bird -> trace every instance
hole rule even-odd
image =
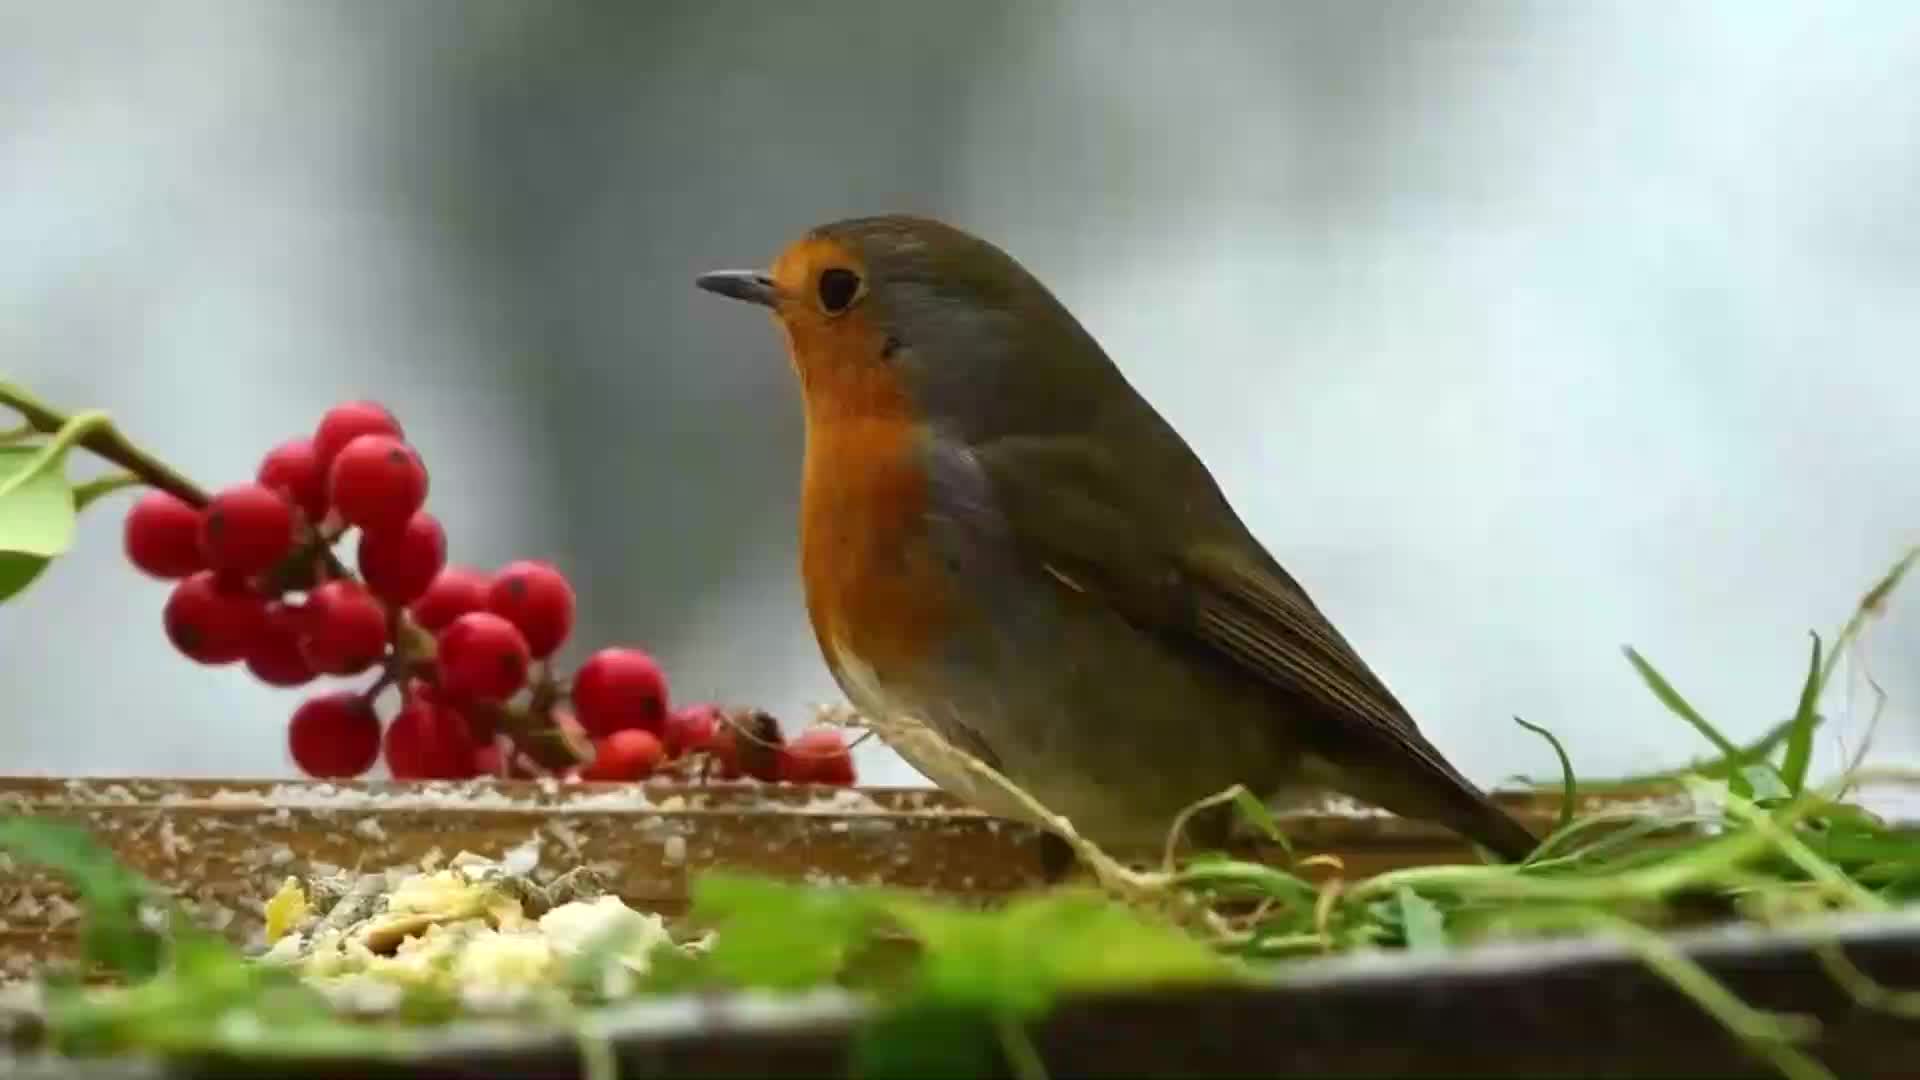
[[[1459,772],[1419,730],[1408,711],[1238,516],[1208,468],[1061,301],[1009,253],[968,231],[928,217],[891,214],[842,219],[806,230],[763,269],[700,273],[697,288],[769,309],[799,385],[806,434],[800,481],[799,561],[809,622],[826,667],[857,712],[909,717],[998,771],[1089,840],[1119,850],[1156,851],[1186,808],[1237,785],[1276,806],[1335,793],[1447,828],[1510,863],[1527,858],[1537,838]],[[997,816],[1032,820],[1022,805],[935,755],[895,748],[928,779]]]

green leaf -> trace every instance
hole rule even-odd
[[[1292,846],[1278,824],[1269,806],[1242,786],[1235,791],[1234,804],[1240,816],[1258,830],[1270,841],[1279,846],[1291,862],[1294,856]]]
[[[202,1053],[209,1050],[238,1049],[260,1054],[300,1052],[369,1054],[392,1050],[393,1039],[333,1017],[323,996],[301,984],[292,972],[251,962],[223,938],[187,923],[158,888],[126,867],[84,829],[63,822],[17,817],[0,820],[0,849],[61,874],[81,896],[84,912],[83,942],[87,959],[122,976],[130,985],[110,988],[88,987],[75,980],[49,981],[45,1000],[48,1030],[54,1047],[68,1053],[103,1054],[132,1049],[160,1053]],[[143,909],[165,913],[163,932],[143,922]]]
[[[1572,819],[1577,795],[1576,778],[1568,756],[1559,740],[1545,727],[1534,725],[1515,715],[1514,720],[1519,726],[1540,736],[1548,742],[1558,760],[1562,776],[1562,802],[1555,828],[1556,832],[1566,827]]]
[[[64,453],[45,454],[44,449],[30,446],[0,446],[0,602],[18,593],[35,580],[51,558],[65,552],[72,543],[76,514],[74,498],[63,473]]]
[[[998,912],[939,910],[937,923],[924,917],[938,910],[922,905],[896,909],[892,914],[927,945],[920,985],[955,1000],[975,997],[1016,1013],[1043,1010],[1056,994],[1078,990],[1138,987],[1234,979],[1238,970],[1202,942],[1171,925],[1155,921],[1092,890],[1068,889],[1017,899]]]
[[[1822,642],[1817,633],[1812,633],[1811,658],[1787,739],[1785,755],[1780,771],[1787,790],[1797,796],[1803,789],[1811,758],[1814,730],[1820,721],[1815,709],[1821,688]]]
[[[81,895],[85,912],[83,939],[87,960],[132,978],[149,977],[159,969],[163,950],[160,937],[141,922],[140,905],[157,894],[153,886],[120,864],[112,852],[96,841],[85,829],[45,819],[12,818],[0,822],[0,847],[20,858],[58,872]]]
[[[727,985],[777,990],[804,990],[834,981],[857,946],[870,934],[877,921],[873,901],[856,890],[799,886],[731,873],[708,873],[693,882],[690,915],[701,924],[714,926],[718,932],[705,966],[712,977]]]
[[[1396,891],[1396,900],[1407,946],[1411,951],[1424,952],[1444,950],[1448,944],[1443,915],[1437,906],[1408,887],[1402,886]]]
[[[1152,921],[1092,890],[1061,890],[1015,900],[998,910],[982,911],[935,903],[893,890],[807,887],[728,874],[708,874],[694,883],[693,918],[719,930],[707,963],[713,976],[727,985],[799,990],[834,981],[885,930],[903,931],[920,945],[918,956],[903,974],[908,995],[932,1004],[978,1006],[994,1014],[1031,1015],[1046,1008],[1058,993],[1072,990],[1235,978],[1240,969],[1174,926]]]
[[[1685,700],[1661,674],[1633,648],[1629,646],[1623,649],[1626,657],[1658,699],[1674,714],[1687,722],[1716,747],[1725,762],[1736,767],[1741,755],[1741,749],[1730,741]],[[1740,797],[1751,797],[1751,787],[1744,778],[1735,773],[1727,778],[1730,789]]]
[[[0,602],[4,602],[30,585],[48,565],[50,560],[45,557],[12,552],[0,552]]]
[[[65,552],[72,543],[76,516],[73,493],[64,476],[64,453],[47,454],[44,448],[25,446],[0,446],[0,550],[51,557]]]

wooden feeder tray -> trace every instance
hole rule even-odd
[[[837,789],[751,783],[563,784],[544,780],[416,783],[0,777],[0,812],[52,817],[88,827],[127,864],[176,894],[197,920],[245,944],[261,940],[264,901],[287,879],[342,869],[373,872],[467,852],[495,859],[517,850],[539,856],[538,878],[588,865],[631,907],[672,916],[685,911],[691,874],[722,867],[797,881],[889,885],[984,902],[1042,883],[1040,834],[1035,829],[983,815],[930,788]],[[1452,834],[1424,823],[1330,805],[1285,818],[1297,854],[1335,854],[1350,878],[1401,867],[1474,859],[1473,851]],[[9,865],[0,853],[0,976],[19,977],[71,956],[80,909],[64,883],[42,871]],[[1559,799],[1512,794],[1501,801],[1538,832],[1551,827]],[[1621,801],[1590,798],[1583,810]]]
[[[1041,840],[1036,830],[983,816],[930,789],[824,789],[752,784],[565,785],[541,782],[365,783],[0,778],[0,812],[56,817],[88,827],[125,861],[177,895],[198,920],[247,945],[261,940],[264,901],[289,876],[416,866],[433,855],[539,856],[538,877],[588,865],[631,907],[672,915],[685,911],[692,874],[722,867],[800,881],[895,885],[983,903],[1041,883]],[[1050,1075],[1679,1076],[1777,1075],[1632,954],[1604,941],[1496,944],[1435,956],[1355,956],[1300,961],[1264,987],[1087,996],[1065,1003],[1032,1032]],[[1814,949],[1840,941],[1860,967],[1892,985],[1920,985],[1920,919],[1898,915],[1819,928],[1805,938],[1726,926],[1672,939],[1752,1005],[1812,1014],[1824,1027],[1813,1052],[1842,1077],[1906,1076],[1920,1046],[1920,1024],[1855,1004],[1824,974]],[[819,1001],[640,1001],[609,1019],[621,1076],[844,1075],[860,1015],[850,999]],[[251,1077],[567,1078],[584,1075],[573,1036],[535,1032],[472,1039],[455,1030],[407,1065],[277,1062],[266,1072],[244,1062],[8,1062],[0,1049],[0,1074],[110,1080]],[[1285,819],[1297,855],[1334,854],[1348,877],[1475,857],[1457,837],[1419,822],[1327,807]],[[79,907],[61,882],[42,872],[0,861],[0,975],[23,976],[72,957]],[[1502,795],[1498,799],[1542,835],[1560,810],[1558,796]],[[1578,813],[1649,800],[1645,792],[1583,798]]]

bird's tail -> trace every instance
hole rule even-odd
[[[1466,799],[1449,826],[1486,848],[1504,862],[1521,862],[1539,846],[1539,839],[1528,829],[1484,794],[1474,790],[1469,791],[1474,797],[1469,803]]]
[[[1377,769],[1352,761],[1336,764],[1333,787],[1403,817],[1430,821],[1448,828],[1488,850],[1504,862],[1521,862],[1537,848],[1540,839],[1434,753],[1397,768]]]

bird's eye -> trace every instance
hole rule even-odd
[[[823,309],[829,314],[837,314],[845,310],[855,299],[861,283],[859,275],[850,270],[838,267],[826,269],[821,273],[818,284],[819,299]]]

